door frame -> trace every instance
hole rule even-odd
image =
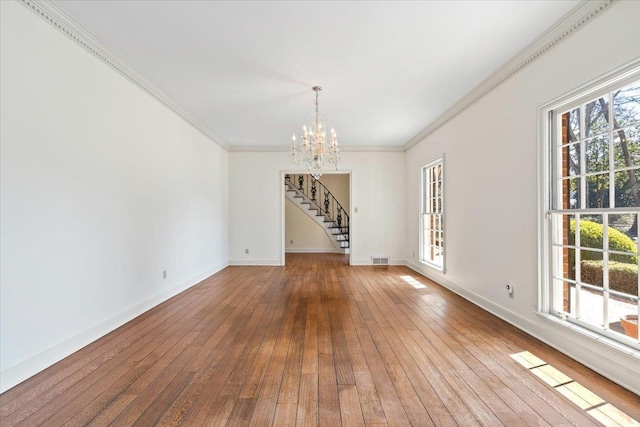
[[[285,174],[308,174],[307,170],[294,169],[294,170],[289,169],[287,170],[281,170],[279,183],[280,187],[280,197],[281,201],[280,206],[280,233],[281,237],[280,242],[280,265],[285,266],[285,251],[286,247],[285,238],[285,200],[286,198],[284,186]],[[350,230],[349,243],[349,265],[352,265],[353,256],[353,237],[355,225],[353,210],[353,172],[349,169],[340,169],[342,170],[328,171],[322,171],[323,175],[328,174],[333,174],[348,175],[349,181],[349,225]]]

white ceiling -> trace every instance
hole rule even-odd
[[[320,110],[329,125],[336,128],[342,147],[401,147],[483,80],[529,44],[581,1],[386,1],[382,2],[346,1],[252,2],[210,1],[98,1],[57,0],[58,5],[185,107],[195,118],[232,148],[287,146],[294,131],[297,135],[313,110],[313,85],[322,85]]]

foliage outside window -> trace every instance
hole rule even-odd
[[[638,263],[638,223],[640,219],[640,80],[637,75],[566,103],[550,112],[551,140],[550,167],[551,205],[546,217],[550,220],[549,251],[549,312],[569,321],[636,348],[640,348],[637,329],[639,288]]]
[[[444,270],[444,229],[443,220],[444,216],[443,207],[443,160],[440,158],[427,165],[422,167],[421,220],[421,247],[420,260],[441,270]]]

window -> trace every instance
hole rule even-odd
[[[545,256],[542,310],[634,348],[640,348],[637,325],[639,310],[638,246],[640,209],[640,70],[636,68],[596,87],[576,95],[543,112],[549,138],[545,157],[549,166],[545,173],[547,186],[544,231]]]
[[[421,228],[421,247],[420,260],[425,263],[441,270],[444,270],[444,234],[443,219],[444,215],[443,208],[443,159],[439,158],[429,164],[422,167],[422,179]]]

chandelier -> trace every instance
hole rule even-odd
[[[311,116],[308,127],[304,124],[300,146],[296,145],[296,134],[293,135],[290,155],[292,162],[292,169],[301,168],[305,169],[317,179],[322,175],[322,170],[330,168],[337,170],[339,158],[339,152],[336,132],[332,127],[328,140],[327,137],[326,124],[318,112],[319,92],[323,89],[319,86],[315,86],[311,89],[315,92],[315,115]]]

